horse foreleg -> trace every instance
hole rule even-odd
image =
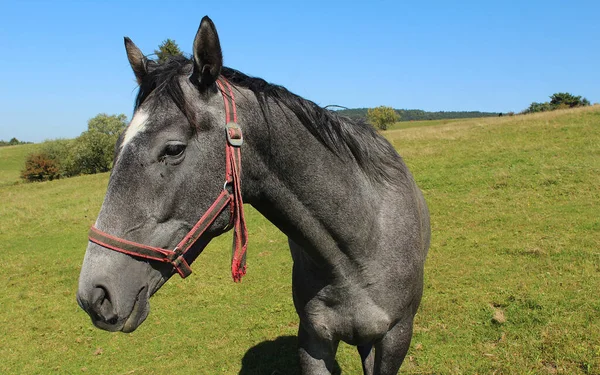
[[[385,335],[382,339],[375,344],[375,358],[374,375],[397,375],[409,348],[412,336],[413,324],[413,317],[399,322],[389,331]]]
[[[299,351],[299,359],[303,375],[327,375],[332,374],[335,362],[335,357],[339,341],[327,341],[319,338],[313,335],[304,328],[301,322],[298,333]]]
[[[363,369],[363,375],[373,375],[374,367],[374,353],[375,351],[372,344],[366,345],[359,345],[357,348],[360,355]]]

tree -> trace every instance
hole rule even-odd
[[[70,166],[73,169],[69,171],[69,175],[101,173],[109,171],[112,167],[115,145],[120,135],[127,125],[127,117],[123,114],[115,115],[100,114],[88,121],[88,130],[82,133],[75,141],[73,146],[72,163]]]
[[[375,108],[369,109],[367,113],[367,118],[370,123],[378,128],[382,130],[387,130],[388,126],[398,121],[399,121],[400,117],[396,111],[393,108],[384,106],[380,106]]]
[[[550,98],[550,105],[556,108],[562,107],[566,107],[570,108],[582,106],[589,106],[590,102],[585,98],[580,97],[582,96],[575,96],[569,93],[554,93]]]
[[[116,141],[118,137],[127,125],[127,118],[125,114],[113,115],[109,115],[102,113],[96,116],[88,121],[88,132],[100,133],[108,136],[112,138]]]
[[[569,93],[556,93],[550,96],[550,102],[546,102],[542,103],[533,102],[527,109],[522,112],[523,114],[532,113],[550,111],[558,109],[572,108],[576,107],[585,106],[589,106],[590,104],[589,100],[580,96],[575,96]]]
[[[170,39],[166,39],[159,45],[159,49],[154,51],[158,58],[158,63],[163,63],[167,61],[170,56],[174,56],[183,55],[182,51],[179,48],[176,42]]]

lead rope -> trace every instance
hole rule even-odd
[[[233,190],[233,197],[231,207],[231,216],[233,223],[234,236],[233,236],[231,269],[233,280],[240,283],[242,276],[246,275],[246,256],[248,237],[248,232],[245,219],[241,189],[241,152],[240,147],[243,142],[243,138],[241,129],[237,123],[237,114],[234,93],[228,81],[221,77],[217,82],[225,103],[227,141],[226,148],[226,155],[227,163],[226,167],[227,183]],[[230,113],[229,101],[231,101],[231,107],[232,111]],[[226,85],[229,96],[224,89]]]

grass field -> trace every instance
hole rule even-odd
[[[410,166],[429,203],[432,217],[433,239],[426,267],[425,294],[417,317],[412,347],[402,369],[407,374],[600,374],[600,106],[527,116],[411,123],[415,127],[389,130],[385,133]],[[87,229],[94,221],[103,197],[108,176],[104,174],[33,184],[18,183],[15,161],[26,153],[20,147],[0,148],[0,240],[2,271],[0,275],[0,374],[88,373],[93,374],[298,374],[295,352],[297,323],[290,292],[291,261],[284,236],[250,207],[247,212],[250,233],[249,272],[241,285],[229,281],[230,233],[214,241],[193,266],[195,274],[184,280],[173,278],[151,301],[152,310],[146,322],[131,335],[109,333],[95,329],[75,301],[78,274],[85,249]],[[341,345],[337,357],[342,374],[360,374],[359,358],[353,347]]]

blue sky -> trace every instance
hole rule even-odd
[[[37,142],[45,139],[77,137],[87,126],[87,120],[102,112],[111,114],[124,113],[131,118],[136,85],[125,55],[122,38],[127,35],[148,55],[166,38],[174,38],[184,52],[190,53],[193,39],[202,16],[209,15],[217,25],[226,65],[281,85],[321,105],[337,104],[348,107],[370,107],[385,105],[401,108],[436,110],[520,111],[534,101],[545,102],[552,93],[566,91],[586,97],[592,102],[600,102],[600,1],[416,1],[188,1],[12,1],[0,0],[0,140],[13,138]]]

